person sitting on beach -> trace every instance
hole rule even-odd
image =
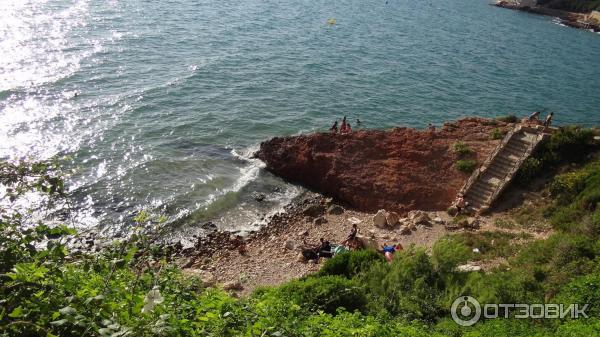
[[[320,257],[319,256],[317,252],[316,249],[312,248],[307,248],[302,250],[302,255],[306,261],[315,260],[316,260]]]
[[[336,120],[329,130],[333,133],[337,133],[338,131],[338,121]]]
[[[428,131],[435,131],[435,126],[433,124],[429,123],[428,126]]]
[[[388,262],[391,262],[393,258],[393,254],[396,250],[396,247],[392,245],[387,245],[387,243],[384,243],[382,247],[381,253],[383,253],[385,257]]]
[[[320,241],[321,243],[319,247],[319,254],[318,252],[319,257],[331,258],[333,256],[331,244],[326,240],[323,238],[321,238]]]
[[[543,124],[544,127],[549,127],[552,121],[553,115],[555,113],[551,112],[547,115],[547,116]]]

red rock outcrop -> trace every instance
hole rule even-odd
[[[453,151],[453,143],[463,140],[473,151],[470,157],[482,163],[500,141],[491,138],[493,128],[506,130],[510,127],[506,123],[479,118],[467,118],[451,123],[445,123],[443,127],[435,130],[419,130],[407,128],[396,128],[389,130],[360,130],[348,135],[324,133],[285,137],[277,137],[262,143],[256,156],[266,163],[267,170],[290,181],[298,183],[333,197],[361,211],[375,211],[379,209],[393,210],[403,214],[413,209],[430,210],[445,210],[451,203],[469,175],[456,170],[455,165],[460,156]]]

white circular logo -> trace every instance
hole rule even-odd
[[[458,324],[462,326],[470,326],[476,323],[479,319],[481,315],[481,307],[478,301],[474,298],[470,296],[461,296],[456,299],[453,303],[451,309],[451,314],[454,321]]]

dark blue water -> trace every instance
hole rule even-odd
[[[128,217],[144,207],[170,217],[164,228],[193,233],[198,222],[212,220],[225,229],[257,226],[262,216],[288,202],[299,190],[262,171],[260,162],[247,159],[261,139],[324,129],[343,115],[361,119],[365,128],[384,128],[401,125],[419,127],[469,115],[494,116],[515,113],[523,116],[534,110],[555,111],[557,124],[600,125],[600,35],[557,25],[551,18],[496,8],[484,0],[426,1],[383,0],[220,1],[4,1],[0,2],[0,158],[60,158],[72,172],[69,188],[82,210],[77,219],[85,226],[98,226],[106,231],[127,230]],[[267,200],[259,203],[252,196],[264,192]]]

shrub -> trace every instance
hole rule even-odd
[[[468,145],[461,141],[458,141],[453,144],[453,151],[458,154],[462,156],[462,155],[466,155],[471,153],[472,151],[468,146]]]
[[[458,170],[462,172],[469,173],[473,172],[477,166],[477,162],[474,160],[466,159],[468,160],[458,160],[455,165]]]
[[[588,310],[586,310],[586,314],[591,317],[600,317],[600,307],[597,306],[600,302],[600,273],[595,273],[576,278],[562,288],[555,301],[557,303],[562,303],[566,305],[577,303],[581,306],[585,304],[590,304]]]
[[[494,128],[496,129],[493,129],[491,134],[491,138],[495,140],[502,139],[504,137],[504,133],[498,128]]]
[[[360,280],[366,287],[369,302],[370,310],[376,312],[386,311],[390,314],[399,316],[409,320],[416,319],[432,321],[443,311],[438,302],[443,288],[443,283],[424,250],[409,248],[395,254],[392,264],[385,263],[376,265],[367,273],[362,275]]]
[[[513,114],[509,114],[511,115],[502,116],[495,118],[499,121],[507,123],[515,123],[519,122],[519,121],[518,117]]]
[[[340,307],[350,311],[365,309],[366,299],[362,288],[358,286],[358,282],[339,276],[322,276],[320,277],[311,277],[304,279],[292,281],[276,289],[276,293],[280,298],[289,299],[301,306],[313,311],[322,310],[327,313],[334,314]]]
[[[584,129],[577,127],[564,127],[553,133],[549,139],[541,143],[533,155],[525,161],[517,173],[515,180],[518,184],[527,185],[536,177],[542,173],[551,169],[562,163],[580,162],[584,160],[595,146],[593,140],[593,132],[589,129]]]
[[[522,164],[515,176],[515,180],[518,184],[522,185],[526,185],[539,176],[542,169],[542,164],[538,158],[532,157],[528,157]]]
[[[348,278],[351,278],[366,271],[374,265],[385,261],[383,255],[373,250],[361,250],[357,251],[352,251],[339,254],[328,260],[326,262],[318,273],[319,276],[336,275],[344,276]]]
[[[471,255],[470,249],[460,242],[459,242],[452,237],[446,237],[439,240],[434,244],[433,249],[432,259],[437,270],[443,274],[447,274],[460,264],[468,261]]]
[[[536,157],[540,159],[545,166],[551,166],[563,162],[579,162],[586,158],[594,146],[593,133],[592,129],[584,129],[579,127],[572,126],[561,128],[552,134],[548,141],[542,143]]]

